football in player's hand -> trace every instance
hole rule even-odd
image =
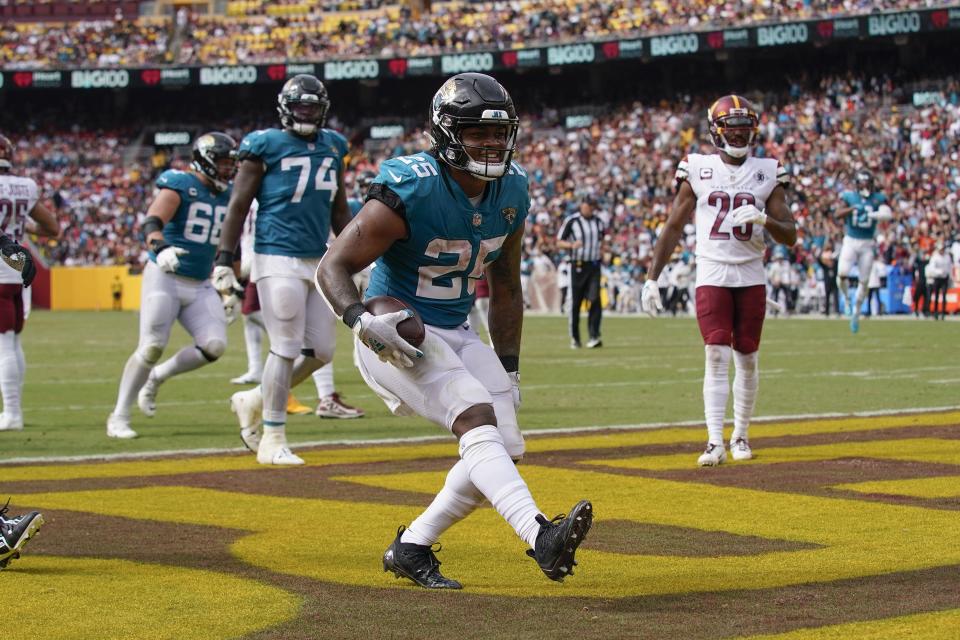
[[[412,317],[406,319],[397,324],[397,333],[414,347],[420,347],[425,337],[425,328],[421,318],[414,308],[393,296],[382,295],[373,297],[365,301],[365,309],[375,315],[382,315],[406,309],[412,312]]]

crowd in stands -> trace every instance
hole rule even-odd
[[[431,11],[416,15],[408,5],[390,4],[376,0],[300,0],[281,2],[242,0],[227,3],[225,15],[187,16],[183,10],[175,19],[108,20],[65,23],[15,23],[0,34],[0,67],[37,67],[163,64],[168,62],[214,64],[316,60],[355,56],[423,55],[483,48],[503,49],[537,44],[730,26],[952,4],[953,0],[789,0],[784,2],[715,0],[630,0],[614,4],[600,0],[528,0],[433,3]]]
[[[837,260],[843,227],[833,216],[842,190],[852,187],[852,174],[861,167],[873,170],[878,188],[887,195],[897,218],[878,227],[878,264],[923,278],[937,274],[921,273],[937,251],[949,254],[952,265],[960,265],[960,82],[946,79],[925,105],[913,106],[890,80],[834,76],[812,89],[793,88],[784,96],[751,95],[762,109],[761,138],[755,153],[780,159],[791,174],[790,202],[799,227],[797,246],[769,256],[771,281],[790,309],[816,306],[816,291],[822,292],[824,263]],[[560,222],[589,197],[611,229],[605,260],[611,305],[635,311],[638,291],[651,257],[651,249],[668,215],[675,188],[674,173],[677,162],[688,152],[714,152],[705,131],[705,103],[695,99],[672,103],[626,105],[580,129],[564,129],[559,113],[547,111],[525,118],[518,159],[530,176],[532,206],[526,241],[525,264],[528,271],[558,264],[563,256],[554,246]],[[132,130],[44,132],[19,137],[20,165],[40,182],[66,228],[63,241],[45,249],[51,262],[63,264],[141,264],[143,247],[133,230],[136,218],[146,210],[155,174],[169,164],[165,155],[158,155],[153,164],[123,162],[123,148],[135,136]],[[691,223],[672,268],[661,284],[668,299],[694,281],[694,229]],[[421,132],[369,154],[356,144],[351,163],[355,170],[375,169],[381,157],[425,148]],[[253,126],[227,129],[239,138]],[[175,166],[186,166],[183,158],[174,160]]]

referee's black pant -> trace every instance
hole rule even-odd
[[[579,344],[580,338],[579,316],[582,304],[585,299],[590,302],[587,326],[590,339],[599,339],[602,310],[600,295],[601,267],[599,260],[595,262],[571,262],[571,302],[569,323],[571,339]]]

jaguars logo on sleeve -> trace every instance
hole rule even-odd
[[[487,183],[483,199],[475,206],[449,174],[430,153],[394,158],[383,163],[368,197],[382,201],[405,219],[409,231],[406,239],[394,243],[378,261],[366,293],[368,297],[390,295],[406,301],[416,309],[426,324],[450,328],[464,323],[475,298],[476,282],[482,277],[488,264],[500,257],[502,245],[511,234],[523,229],[530,205],[526,172],[514,161],[504,177]]]
[[[201,180],[193,174],[181,171],[169,170],[162,173],[155,184],[158,189],[170,189],[177,192],[180,197],[180,204],[174,216],[163,228],[164,239],[167,244],[186,249],[188,253],[181,256],[177,275],[197,280],[205,280],[210,276],[223,222],[226,215],[231,189],[220,192],[212,190]],[[148,256],[151,261],[156,261],[156,255],[151,251]]]

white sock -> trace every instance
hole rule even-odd
[[[540,528],[535,518],[540,513],[525,482],[504,447],[503,440],[495,426],[485,425],[470,430],[460,438],[459,448],[461,458],[466,464],[471,482],[514,529],[519,536],[533,548]]]
[[[173,356],[155,367],[152,374],[153,379],[159,384],[176,375],[193,370],[210,363],[197,346],[188,346],[182,348]]]
[[[21,418],[22,414],[20,393],[21,385],[20,367],[16,351],[16,335],[12,330],[0,334],[0,393],[3,399],[3,413],[14,418]]]
[[[152,366],[143,361],[138,352],[134,352],[128,360],[124,368],[120,382],[117,402],[113,414],[119,417],[130,418],[130,409],[138,392],[146,381],[150,374]]]
[[[284,429],[286,420],[286,410],[293,367],[293,361],[270,352],[267,358],[262,380],[261,391],[263,398],[263,424],[266,429],[276,428]]]
[[[322,399],[334,393],[335,392],[333,363],[328,363],[313,372],[312,376],[316,386],[318,398]]]
[[[755,405],[759,383],[758,352],[745,354],[734,350],[733,355],[735,366],[735,377],[733,385],[734,427],[731,441],[741,438],[748,439],[748,429]]]
[[[466,461],[460,460],[449,470],[444,486],[429,506],[418,518],[414,520],[402,535],[401,542],[428,546],[434,544],[447,529],[457,522],[465,518],[480,505],[484,502],[484,497],[470,480]]]
[[[705,345],[706,360],[703,387],[704,409],[705,417],[708,433],[708,441],[713,444],[723,445],[723,427],[729,390],[728,371],[731,358],[732,348],[724,345]]]
[[[262,377],[263,365],[261,358],[261,346],[263,338],[263,329],[261,325],[257,323],[255,319],[251,318],[254,314],[250,314],[243,317],[245,345],[248,362],[247,372],[257,377]]]

